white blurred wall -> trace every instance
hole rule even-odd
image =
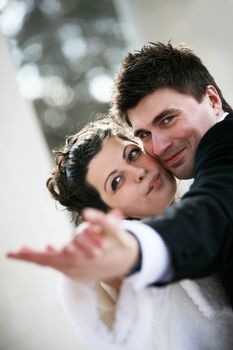
[[[55,209],[54,203],[44,185],[51,166],[48,151],[38,123],[31,105],[26,103],[19,95],[16,83],[16,72],[9,53],[6,41],[0,36],[0,174],[0,286],[0,350],[47,350],[51,349],[64,350],[81,349],[77,337],[64,315],[58,300],[56,289],[57,274],[51,270],[25,263],[12,261],[5,257],[5,252],[19,248],[22,244],[40,248],[47,242],[52,242],[58,245],[70,237],[72,230],[68,218],[63,214]]]

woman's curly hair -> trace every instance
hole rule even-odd
[[[126,124],[119,123],[115,120],[114,122],[111,117],[103,117],[93,122],[89,123],[77,133],[68,137],[63,147],[59,150],[55,150],[55,165],[46,183],[47,187],[54,199],[71,212],[75,222],[78,223],[80,219],[82,210],[86,207],[91,207],[106,211],[110,209],[108,205],[102,200],[97,190],[86,181],[86,177],[90,161],[97,155],[102,148],[104,142],[111,137],[118,137],[122,139],[132,141],[138,144],[138,140],[133,135],[131,131]]]

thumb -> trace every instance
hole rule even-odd
[[[119,209],[113,209],[111,210],[110,210],[108,214],[112,215],[113,216],[114,216],[120,220],[122,220],[126,218],[122,211]]]
[[[85,221],[91,224],[101,224],[104,219],[104,218],[106,215],[106,214],[99,210],[91,208],[87,208],[83,210],[82,216]]]
[[[124,216],[121,210],[115,209],[113,209],[107,213],[105,213],[99,210],[91,208],[88,208],[83,211],[83,218],[85,221],[85,225],[87,225],[87,222],[91,224],[104,224],[105,221],[109,218],[112,223],[115,222],[120,223],[121,220],[124,219]]]
[[[115,236],[117,235],[118,236],[121,230],[120,226],[121,216],[117,210],[117,212],[114,210],[107,214],[95,209],[89,208],[84,210],[83,215],[84,220],[93,225],[97,225],[101,228],[102,234]]]

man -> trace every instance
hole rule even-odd
[[[121,228],[113,214],[106,215],[97,211],[87,210],[84,216],[88,226],[80,228],[81,233],[74,238],[72,245],[67,247],[61,254],[36,254],[32,251],[21,252],[15,256],[54,267],[74,277],[97,279],[128,275],[135,287],[142,287],[146,285],[161,285],[185,278],[197,278],[218,273],[231,302],[233,305],[233,284],[232,280],[233,258],[233,117],[231,108],[223,97],[213,78],[197,56],[191,50],[158,43],[147,46],[137,52],[129,54],[123,62],[116,84],[112,111],[133,126],[135,135],[140,137],[147,152],[155,156],[176,176],[181,179],[194,178],[194,182],[190,189],[180,202],[170,208],[160,217],[142,222],[124,222],[123,226],[130,234]],[[103,234],[104,249],[96,257],[94,244],[91,240],[91,235],[94,231]],[[78,254],[74,247],[80,247],[87,252],[87,257]],[[155,186],[152,180],[151,187]]]
[[[137,52],[129,54],[122,64],[116,84],[113,110],[133,127],[135,135],[140,137],[147,152],[154,155],[177,177],[181,179],[196,178],[190,190],[183,198],[180,204],[169,210],[160,218],[145,222],[159,233],[169,250],[173,270],[170,277],[164,269],[165,275],[152,278],[147,282],[158,283],[176,279],[202,277],[215,272],[219,273],[226,291],[233,302],[232,268],[233,244],[233,213],[232,209],[233,201],[233,188],[232,184],[233,176],[233,121],[230,113],[222,123],[227,112],[232,112],[231,108],[224,98],[213,78],[197,56],[187,48],[175,48],[170,43],[166,45],[159,43],[148,46]],[[139,241],[144,237],[141,231],[137,236]],[[148,251],[144,250],[142,255],[146,256]],[[151,245],[155,245],[152,236]]]

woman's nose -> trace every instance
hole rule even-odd
[[[133,172],[134,182],[135,180],[138,184],[140,182],[145,178],[146,174],[146,169],[144,168],[139,167],[135,167],[133,168]]]

